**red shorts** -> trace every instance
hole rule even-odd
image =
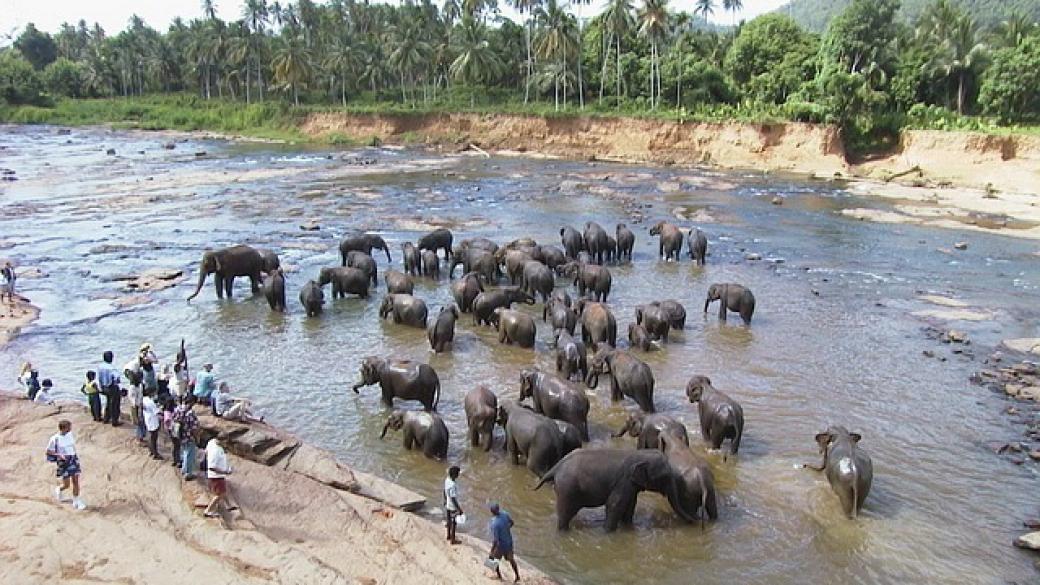
[[[211,492],[215,495],[222,496],[227,493],[226,478],[208,478],[208,485]]]

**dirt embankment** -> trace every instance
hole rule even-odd
[[[253,461],[232,454],[231,496],[241,509],[218,519],[204,519],[198,506],[208,498],[199,482],[183,482],[168,461],[154,461],[134,440],[129,423],[117,428],[92,422],[81,404],[43,406],[0,393],[0,502],[0,583],[111,582],[169,584],[376,584],[491,583],[482,563],[488,545],[468,536],[455,548],[445,542],[441,526],[364,494],[370,478],[349,470],[322,451],[293,442],[292,438],[265,425],[217,429],[231,436],[231,452],[264,445]],[[71,419],[83,468],[83,496],[89,509],[80,513],[53,498],[54,466],[45,461],[43,450],[61,418]],[[525,564],[521,569],[525,583],[548,584],[552,581]],[[376,492],[396,491],[374,479]]]
[[[32,323],[38,318],[40,310],[26,298],[16,294],[12,302],[0,301],[0,348],[4,347],[11,340],[18,335],[22,328]]]

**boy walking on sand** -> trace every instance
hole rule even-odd
[[[513,551],[513,541],[511,530],[514,523],[510,515],[496,503],[492,503],[488,506],[492,516],[489,526],[493,543],[489,558],[497,560],[503,558],[509,561],[515,576],[514,582],[520,582],[518,568]],[[502,579],[499,566],[495,563],[495,572],[498,579]]]
[[[463,511],[458,501],[458,491],[457,480],[460,474],[460,468],[457,466],[452,466],[448,471],[448,475],[445,480],[443,490],[445,503],[447,534],[447,540],[452,544],[459,544],[462,542],[456,538],[457,517],[464,512]]]
[[[61,420],[58,424],[58,433],[52,436],[48,443],[46,454],[48,460],[57,463],[57,477],[62,481],[54,489],[55,498],[60,502],[67,501],[64,496],[64,492],[71,483],[73,492],[73,507],[77,510],[86,510],[86,505],[80,498],[80,488],[79,477],[82,472],[76,450],[74,437],[71,433],[71,423],[67,420]]]

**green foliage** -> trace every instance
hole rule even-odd
[[[980,95],[980,102],[985,112],[1007,122],[1018,120],[1035,119],[1040,115],[1040,36],[1034,35],[1027,38],[1018,46],[1002,49],[993,54],[992,62],[983,79]]]
[[[962,7],[985,28],[996,26],[1003,20],[1015,13],[1020,13],[1028,17],[1033,22],[1040,20],[1040,4],[1034,0],[957,0],[957,4]],[[793,0],[786,5],[778,9],[777,12],[787,14],[807,30],[819,32],[825,30],[828,24],[853,2],[851,0]],[[926,8],[931,4],[933,0],[901,0],[902,7],[898,15],[901,22],[908,23],[915,22]]]
[[[783,103],[788,96],[798,91],[804,83],[811,80],[815,67],[813,60],[818,50],[818,41],[811,35],[802,30],[793,20],[784,15],[770,14],[755,19],[740,29],[725,57],[725,70],[738,85],[747,86],[749,97],[757,101],[776,103]]]
[[[45,68],[42,74],[43,83],[51,95],[76,98],[85,97],[89,95],[86,84],[86,77],[87,73],[84,65],[62,57],[52,63]]]
[[[0,50],[0,99],[4,103],[14,105],[26,104],[41,105],[47,103],[43,94],[43,85],[38,74],[30,63],[17,52],[9,50]]]
[[[57,47],[53,39],[49,34],[40,31],[30,22],[16,40],[14,46],[37,71],[41,70],[57,58]]]

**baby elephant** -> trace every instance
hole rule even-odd
[[[385,437],[388,429],[403,430],[403,444],[405,449],[410,450],[414,448],[422,450],[425,456],[432,459],[446,459],[448,450],[449,433],[446,425],[441,417],[434,412],[394,410],[389,416],[379,438]]]
[[[824,459],[819,466],[805,465],[804,467],[820,471],[824,471],[831,486],[838,496],[845,513],[850,519],[855,519],[859,511],[862,507],[871,487],[873,474],[871,457],[857,446],[862,437],[858,434],[850,432],[842,426],[830,426],[826,432],[817,434],[815,438]]]
[[[742,436],[744,424],[742,407],[733,399],[713,387],[709,378],[705,376],[692,376],[686,387],[686,394],[691,403],[699,403],[699,414],[702,438],[709,443],[712,449],[718,450],[726,438],[731,438],[730,453],[735,455],[738,451]]]
[[[481,385],[469,391],[464,398],[464,406],[468,427],[468,434],[472,447],[480,444],[481,435],[485,435],[484,450],[490,452],[493,442],[493,433],[498,415],[498,403],[496,395],[485,386]]]
[[[720,301],[719,319],[726,322],[728,310],[739,313],[745,325],[750,325],[755,307],[755,298],[750,290],[739,284],[725,283],[721,284],[717,283],[709,287],[704,307],[705,314],[711,302]]]
[[[427,336],[431,347],[435,353],[440,353],[444,351],[453,344],[455,324],[459,316],[459,312],[456,305],[452,304],[441,308],[436,320],[429,325],[427,332]]]
[[[668,435],[685,445],[689,447],[689,440],[686,428],[682,423],[665,414],[648,414],[641,412],[634,412],[629,414],[625,424],[620,430],[610,435],[614,438],[620,438],[627,434],[637,439],[637,449],[658,449],[660,436]]]

